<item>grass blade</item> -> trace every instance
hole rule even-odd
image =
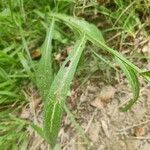
[[[134,70],[129,66],[120,60],[121,59],[116,58],[116,60],[120,65],[120,66],[125,74],[131,86],[133,94],[133,98],[129,101],[129,103],[124,106],[126,107],[121,107],[120,110],[124,112],[129,110],[132,106],[137,100],[139,96],[139,92],[140,88],[139,82]]]
[[[50,88],[51,83],[53,78],[52,63],[51,52],[52,54],[52,40],[54,29],[54,21],[55,23],[54,19],[52,19],[51,26],[48,28],[46,38],[43,45],[41,49],[42,49],[42,56],[40,61],[38,67],[36,75],[37,79],[37,85],[39,89],[41,95],[43,99],[44,100],[45,100],[47,93]]]
[[[40,138],[41,136],[44,140],[45,139],[42,128],[38,126],[33,123],[30,123],[31,127],[36,131],[39,136],[40,134]]]
[[[71,82],[75,73],[79,60],[84,48],[86,41],[85,35],[82,35],[76,43],[73,49],[60,68],[60,69],[55,78],[51,86],[50,90],[46,99],[46,101],[44,109],[44,133],[47,140],[51,145],[53,147],[55,146],[58,134],[60,127],[63,109],[63,105],[64,105],[67,94],[70,87]]]
[[[31,68],[27,60],[24,56],[23,53],[19,52],[18,55],[19,58],[22,65],[27,73],[31,78],[32,79],[33,79],[33,75],[31,71]]]

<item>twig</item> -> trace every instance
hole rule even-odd
[[[150,138],[150,137],[129,137],[130,139],[141,140],[149,140]]]
[[[134,126],[129,126],[129,127],[118,130],[116,131],[119,132],[123,132],[131,129],[138,126],[146,124],[150,122],[150,120],[147,120],[138,124],[132,125]]]

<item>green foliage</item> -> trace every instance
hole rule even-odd
[[[73,50],[71,51],[69,55],[60,68],[51,86],[46,99],[44,110],[44,132],[47,140],[52,146],[53,147],[55,145],[60,126],[62,116],[63,106],[65,103],[66,98],[70,87],[71,82],[73,78],[81,55],[85,45],[86,40],[85,35],[82,35],[82,36],[76,43]]]
[[[90,1],[86,3],[78,2],[78,4],[75,0],[55,1],[49,2],[45,0],[40,2],[32,0],[12,0],[6,1],[2,0],[0,3],[0,81],[0,123],[0,145],[4,150],[11,149],[27,149],[28,141],[26,130],[26,126],[31,125],[43,139],[45,139],[53,148],[57,142],[57,138],[61,123],[63,112],[65,111],[79,132],[88,144],[88,141],[82,130],[76,122],[66,105],[66,100],[70,86],[76,72],[83,50],[89,50],[89,45],[84,45],[89,42],[93,44],[92,47],[99,49],[99,53],[92,49],[91,51],[94,55],[96,57],[117,71],[111,62],[113,59],[117,62],[129,81],[133,93],[133,97],[126,106],[119,108],[123,111],[130,110],[133,105],[137,100],[139,96],[139,86],[138,76],[142,77],[148,81],[150,81],[150,72],[140,68],[135,65],[119,52],[116,49],[115,44],[111,43],[105,41],[103,36],[112,32],[112,35],[118,34],[120,39],[118,43],[122,46],[124,41],[126,41],[129,37],[135,38],[140,30],[146,35],[147,27],[146,29],[147,23],[146,22],[142,24],[143,20],[138,15],[144,13],[144,17],[149,12],[147,0],[141,4],[140,1],[129,1],[115,0],[115,1],[100,5],[96,2]],[[20,119],[13,116],[19,116],[20,110],[25,107],[26,102],[22,91],[27,82],[31,82],[36,85],[43,100],[44,107],[43,110],[43,128],[38,127],[36,124],[23,121]],[[62,63],[58,65],[54,59],[54,55],[60,52],[65,47],[71,44],[69,43],[75,43],[74,47]],[[97,13],[98,15],[101,14],[104,21],[103,23],[107,23],[104,31],[103,27],[101,30],[96,27],[96,22],[86,16],[86,11],[93,16]],[[32,60],[31,51],[39,48],[42,56],[40,60]],[[107,58],[111,57],[110,61],[104,58],[102,53],[109,54]],[[82,19],[75,16],[81,14]],[[91,59],[87,61],[89,65]],[[47,33],[44,41],[45,32]],[[108,46],[112,44],[114,47]],[[85,21],[89,19],[91,21]]]
[[[51,145],[53,148],[55,144],[60,126],[62,114],[63,109],[64,101],[66,98],[70,83],[73,77],[77,63],[81,55],[82,54],[78,52],[81,52],[80,47],[81,46],[84,39],[79,39],[79,41],[76,45],[74,50],[64,62],[56,76],[49,90],[44,109],[44,130],[45,136],[47,140]],[[106,45],[101,33],[95,26],[86,22],[82,20],[78,20],[77,18],[73,18],[65,15],[54,13],[56,14],[50,14],[51,16],[57,18],[55,19],[63,20],[68,26],[74,30],[75,30],[80,34],[86,34],[82,37],[86,38],[85,37],[94,44],[104,49],[116,57],[117,62],[119,63],[122,69],[125,73],[131,85],[133,92],[133,98],[125,107],[120,110],[125,111],[126,111],[130,109],[133,104],[137,101],[139,94],[139,83],[137,77],[137,73],[140,74],[141,70],[136,66],[129,61],[119,53]],[[78,55],[77,60],[74,58],[72,58]],[[69,62],[69,67],[65,67]],[[73,52],[77,52],[74,54]]]
[[[124,108],[120,108],[121,111],[125,111],[130,110],[133,105],[137,100],[139,96],[139,89],[140,91],[139,85],[140,87],[139,82],[137,76],[134,70],[129,66],[121,61],[119,60],[121,59],[116,58],[117,62],[120,64],[121,68],[125,74],[131,86],[133,94],[133,97],[129,102]]]
[[[94,44],[104,49],[116,57],[117,62],[119,63],[122,69],[125,73],[131,85],[133,92],[133,98],[125,107],[120,110],[125,111],[126,111],[130,109],[132,105],[136,102],[139,96],[139,83],[137,77],[137,72],[139,75],[142,71],[136,66],[129,61],[119,53],[106,45],[102,35],[100,31],[93,25],[88,23],[87,22],[82,20],[78,20],[77,18],[70,17],[62,14],[58,14],[54,13],[49,16],[54,17],[57,19],[62,20],[72,29],[76,31],[80,34],[85,34],[84,36],[90,41]],[[60,126],[62,114],[62,107],[64,103],[64,101],[67,95],[67,91],[69,90],[69,85],[73,77],[73,73],[72,76],[70,74],[66,75],[67,71],[65,67],[65,66],[68,62],[71,63],[73,62],[68,57],[65,61],[61,67],[52,84],[47,98],[49,101],[45,105],[44,112],[44,130],[47,140],[51,144],[53,148],[54,147]],[[73,65],[69,65],[71,71],[72,68],[73,70]],[[81,45],[79,44],[77,43],[77,45]],[[76,52],[78,52],[77,49]],[[79,56],[80,58],[80,53]]]
[[[52,54],[52,40],[54,29],[54,20],[52,20],[51,26],[49,28],[47,32],[47,35],[44,43],[42,47],[42,57],[38,65],[38,68],[36,74],[37,78],[36,82],[40,92],[41,92],[41,97],[42,95],[43,100],[46,100],[46,97],[48,92],[50,88],[51,83],[53,79],[52,61],[51,52]]]
[[[144,71],[140,73],[146,80],[147,78],[147,81],[150,81],[150,71],[148,70],[149,71]]]

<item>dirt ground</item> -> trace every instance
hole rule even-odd
[[[141,91],[139,100],[133,107],[131,111],[124,113],[119,111],[119,107],[126,101],[130,99],[132,95],[129,88],[124,80],[120,80],[118,84],[114,85],[106,85],[102,82],[99,82],[99,84],[92,83],[92,81],[88,81],[88,83],[82,88],[80,92],[82,93],[80,96],[73,100],[77,101],[77,106],[74,107],[73,113],[75,117],[78,122],[82,127],[92,143],[93,150],[149,150],[150,148],[150,91],[150,84],[142,83]],[[63,150],[86,150],[87,148],[85,147],[83,142],[77,133],[74,128],[70,123],[67,118],[64,117],[63,126],[60,132],[61,145]]]

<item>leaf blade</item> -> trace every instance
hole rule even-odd
[[[43,126],[45,136],[48,142],[49,143],[50,143],[52,147],[54,147],[56,143],[57,137],[60,127],[63,109],[63,105],[67,96],[67,93],[70,87],[71,82],[75,73],[79,60],[84,48],[86,41],[85,35],[81,37],[76,43],[73,50],[71,51],[69,55],[66,59],[64,63],[62,65],[54,80],[52,84],[48,95],[47,96],[47,100],[45,104],[44,113],[44,128]],[[66,65],[69,61],[70,61],[69,67],[68,65],[66,68]]]
[[[55,13],[56,14],[50,13],[50,17],[55,17],[56,19],[64,21],[64,23],[70,27],[72,27],[76,30],[81,34],[84,32],[86,33],[86,37],[87,36],[89,41],[90,41],[97,46],[103,49],[104,49],[115,56],[116,57],[117,57],[127,64],[131,67],[138,73],[142,72],[142,70],[140,69],[132,63],[129,61],[123,56],[118,52],[115,50],[106,45],[106,44],[103,37],[101,32],[97,28],[97,27],[85,21],[81,20],[77,19],[79,18],[74,18],[63,14]]]
[[[53,18],[50,26],[47,30],[47,33],[46,38],[43,45],[41,49],[42,49],[42,56],[40,61],[38,65],[38,67],[36,75],[37,85],[41,95],[44,101],[45,99],[49,88],[50,88],[53,77],[52,62],[51,54],[52,52],[52,40],[54,29],[55,22]]]
[[[124,112],[129,110],[137,100],[139,96],[140,87],[138,79],[136,73],[135,75],[135,71],[129,66],[123,62],[118,58],[116,58],[116,60],[120,65],[121,68],[125,74],[131,86],[131,87],[133,94],[133,98],[129,101],[130,102],[123,107],[120,107],[120,110]]]

